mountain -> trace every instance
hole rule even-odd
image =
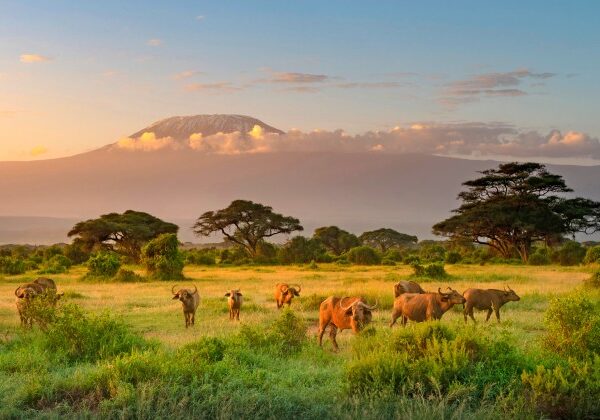
[[[244,133],[251,131],[255,125],[260,126],[265,132],[283,134],[283,131],[268,125],[257,119],[248,116],[224,114],[214,114],[212,115],[176,116],[161,120],[129,136],[131,138],[137,138],[148,132],[153,132],[157,138],[170,137],[177,140],[187,140],[192,134],[201,133],[205,136],[213,135],[220,132],[225,133],[231,133],[237,131]]]
[[[235,154],[207,154],[175,149],[164,149],[157,152],[133,152],[102,149],[94,152],[59,159],[23,162],[0,162],[0,216],[21,216],[17,219],[0,218],[0,243],[15,242],[43,243],[56,242],[57,238],[47,233],[53,227],[64,229],[65,222],[53,223],[51,219],[44,219],[44,223],[22,216],[79,220],[110,212],[131,209],[147,211],[181,226],[181,239],[199,241],[191,232],[192,221],[205,211],[225,207],[234,199],[248,199],[270,205],[278,212],[300,218],[308,235],[318,226],[334,224],[356,233],[380,227],[389,227],[424,238],[431,237],[430,226],[449,215],[458,205],[456,198],[463,181],[477,176],[477,171],[496,166],[499,162],[469,160],[427,155],[378,153],[286,152]],[[547,165],[551,171],[561,174],[578,195],[600,200],[600,166]],[[152,130],[169,126],[175,131],[163,131],[160,135],[183,136],[200,126],[190,126],[192,120],[179,124],[176,119],[167,119],[152,126]],[[218,126],[205,127],[213,130],[240,129],[240,124],[255,124],[258,119],[217,118]],[[221,125],[226,121],[238,121],[232,126]],[[204,120],[202,116],[185,118]]]

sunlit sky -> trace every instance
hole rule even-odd
[[[499,122],[546,135],[552,130],[586,134],[587,149],[598,154],[600,77],[600,2],[592,1],[404,1],[161,1],[0,1],[0,160],[20,160],[56,157],[94,149],[132,133],[156,120],[175,115],[230,113],[251,115],[283,130],[342,129],[355,134],[424,122],[444,123]],[[568,157],[585,160],[581,153]]]

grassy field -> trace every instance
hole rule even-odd
[[[188,402],[171,414],[182,415],[192,413],[201,417],[229,418],[240,414],[234,404],[248,404],[244,412],[249,417],[277,417],[281,407],[259,405],[263,394],[303,392],[295,406],[308,405],[291,417],[344,417],[356,414],[383,418],[402,415],[415,418],[452,415],[459,417],[497,417],[512,416],[517,408],[504,408],[495,400],[493,410],[486,406],[490,401],[455,400],[439,393],[438,399],[412,397],[399,400],[393,407],[383,407],[380,398],[369,397],[371,407],[364,413],[366,405],[352,397],[346,382],[353,376],[348,372],[368,337],[355,338],[349,330],[337,335],[341,350],[336,354],[327,338],[323,351],[316,346],[319,303],[327,296],[364,296],[369,303],[379,303],[369,335],[382,343],[393,338],[389,330],[394,282],[411,277],[411,268],[406,266],[378,267],[341,266],[322,264],[316,269],[292,266],[236,267],[231,268],[188,266],[185,270],[186,279],[178,285],[197,285],[201,298],[195,328],[185,329],[180,303],[171,299],[172,282],[115,283],[81,280],[86,268],[74,267],[68,274],[52,276],[57,282],[59,291],[65,292],[65,302],[72,302],[93,313],[109,312],[119,315],[131,330],[154,343],[151,351],[173,356],[207,336],[225,340],[239,336],[245,326],[258,326],[266,330],[281,317],[273,298],[274,286],[278,281],[302,285],[301,297],[293,300],[292,311],[306,326],[308,338],[299,355],[282,358],[284,365],[273,369],[267,360],[278,359],[267,353],[245,367],[250,378],[233,387],[229,392],[244,390],[245,396],[223,397],[208,409]],[[484,312],[477,313],[478,326],[464,326],[461,308],[456,307],[445,315],[441,323],[458,332],[493,337],[505,337],[521,354],[543,353],[540,337],[545,331],[543,316],[551,298],[578,289],[594,268],[549,266],[541,267],[502,265],[451,265],[446,267],[450,277],[442,281],[419,280],[426,290],[451,287],[461,292],[470,287],[502,288],[508,283],[521,297],[521,301],[508,303],[501,311],[502,323],[484,323]],[[117,398],[125,398],[121,391],[110,391],[104,404],[59,394],[45,395],[39,387],[67,386],[53,384],[57,379],[82,375],[77,369],[97,370],[114,368],[110,361],[100,360],[93,363],[66,363],[58,367],[44,366],[41,382],[28,390],[18,381],[38,381],[0,355],[0,383],[0,404],[10,404],[0,416],[15,417],[21,416],[88,415],[103,413],[107,416],[140,417],[151,414],[154,406],[162,397],[147,395],[151,381],[135,382],[128,398],[137,408],[133,409]],[[0,278],[0,339],[9,349],[12,341],[23,340],[15,307],[13,292],[17,285],[37,277],[33,272],[26,275]],[[239,322],[229,321],[225,292],[232,288],[240,288],[245,298]],[[230,363],[238,367],[244,358],[259,357],[251,353],[237,353]],[[353,401],[351,411],[341,410],[342,401]],[[255,378],[261,368],[265,370],[262,379]],[[345,382],[344,387],[337,389],[335,383]],[[597,303],[597,291],[590,294]],[[276,379],[270,376],[275,372],[280,373]],[[221,395],[214,389],[210,395]],[[154,411],[159,416],[169,413]],[[40,403],[45,398],[51,402]]]

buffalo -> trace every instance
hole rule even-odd
[[[411,293],[422,294],[426,293],[417,282],[403,280],[394,285],[394,297],[396,298],[402,294],[407,293]]]
[[[318,336],[319,345],[322,346],[322,338],[328,325],[330,325],[330,337],[336,352],[339,348],[336,339],[337,332],[346,329],[352,329],[354,333],[360,332],[372,319],[372,312],[378,305],[369,306],[362,297],[345,297],[341,298],[333,296],[330,296],[321,303],[319,311],[319,338]]]
[[[64,295],[64,293],[58,294],[56,284],[52,279],[46,278],[38,278],[32,282],[21,285],[15,290],[16,304],[17,310],[19,314],[21,325],[31,327],[34,320],[34,316],[31,312],[32,301],[37,298],[43,298],[48,305],[55,306],[57,301]],[[42,323],[40,319],[36,320]]]
[[[240,291],[240,289],[233,289],[228,292],[224,295],[228,298],[229,314],[230,320],[235,319],[239,321],[239,317],[241,306],[243,302],[243,296]]]
[[[397,319],[402,315],[402,325],[405,326],[408,320],[419,322],[441,319],[444,313],[446,312],[456,304],[461,304],[465,302],[465,298],[459,294],[456,290],[449,288],[450,292],[444,293],[438,287],[438,293],[427,293],[423,294],[413,293],[404,293],[395,299],[390,326],[391,327],[395,324]]]
[[[200,298],[196,287],[194,284],[194,290],[186,289],[179,289],[176,293],[175,290],[176,285],[172,287],[173,300],[180,300],[182,304],[183,311],[185,323],[186,328],[195,324],[195,314],[199,304]]]
[[[481,289],[471,288],[466,290],[463,294],[466,301],[463,312],[465,324],[468,322],[467,316],[470,316],[474,323],[476,321],[473,314],[473,309],[475,308],[479,310],[487,310],[486,322],[488,322],[493,310],[494,311],[498,322],[500,322],[500,316],[499,309],[505,304],[510,301],[519,301],[520,297],[509,287],[503,290],[493,289]]]
[[[297,287],[291,287],[287,284],[283,283],[276,284],[275,292],[274,296],[277,304],[277,308],[280,309],[284,304],[291,305],[292,300],[295,296],[299,296],[301,290],[301,286],[297,284]]]

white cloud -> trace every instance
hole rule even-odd
[[[203,15],[197,15],[195,18],[195,20],[199,21],[203,21],[205,18],[205,16]]]
[[[20,62],[23,63],[28,63],[26,64],[35,63],[46,62],[52,60],[49,57],[37,54],[21,54],[20,57]]]
[[[178,80],[182,80],[190,78],[197,75],[203,74],[204,73],[194,70],[186,70],[181,72],[180,72],[173,75],[173,79]]]

